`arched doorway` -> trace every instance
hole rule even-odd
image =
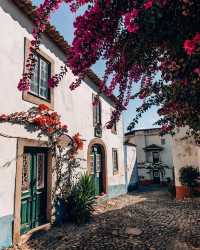
[[[93,140],[92,140],[88,148],[88,173],[93,177],[94,181],[95,189],[95,193],[96,195],[100,195],[104,193],[107,193],[107,177],[106,158],[106,152],[104,143],[99,139],[95,139]]]

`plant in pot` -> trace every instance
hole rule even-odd
[[[199,176],[199,170],[196,168],[192,166],[187,166],[180,169],[180,178],[179,178],[182,185],[186,186],[188,189],[190,197],[191,195],[192,197],[195,192],[195,189],[198,185],[197,180]]]
[[[82,174],[78,182],[73,186],[71,193],[67,198],[66,209],[68,221],[75,222],[73,223],[79,224],[77,225],[83,224],[89,221],[94,210],[95,200],[95,190],[94,183],[92,177],[86,174]]]

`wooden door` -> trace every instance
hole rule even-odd
[[[28,232],[29,230],[45,223],[46,221],[47,194],[47,155],[48,157],[47,149],[43,148],[36,148],[26,147],[24,150],[23,162],[22,177],[22,182],[21,205],[21,234]]]
[[[103,191],[103,156],[101,148],[99,145],[95,145],[92,147],[91,158],[91,173],[93,177],[94,181],[95,189],[95,195],[100,195]]]

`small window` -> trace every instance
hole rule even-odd
[[[93,105],[93,124],[94,126],[99,125],[101,125],[101,102],[99,99],[98,102]],[[95,96],[94,94],[93,97],[93,101],[94,103]]]
[[[50,78],[51,72],[51,65],[49,62],[39,55],[37,55],[36,58],[37,62],[36,63],[35,69],[31,80],[30,87],[30,93],[41,98],[48,100],[50,100],[50,90],[48,86],[48,79]]]
[[[152,152],[153,162],[154,163],[158,163],[160,159],[159,152]]]
[[[164,145],[165,145],[165,138],[161,138],[161,144]]]
[[[113,173],[119,172],[118,171],[118,153],[117,149],[113,149],[112,151],[113,165]]]

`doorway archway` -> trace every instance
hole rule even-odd
[[[87,168],[89,176],[90,175],[94,178],[95,188],[95,193],[96,195],[100,195],[103,193],[107,193],[107,154],[106,147],[104,143],[101,139],[97,138],[96,138],[92,140],[91,141],[88,147],[87,164]]]

